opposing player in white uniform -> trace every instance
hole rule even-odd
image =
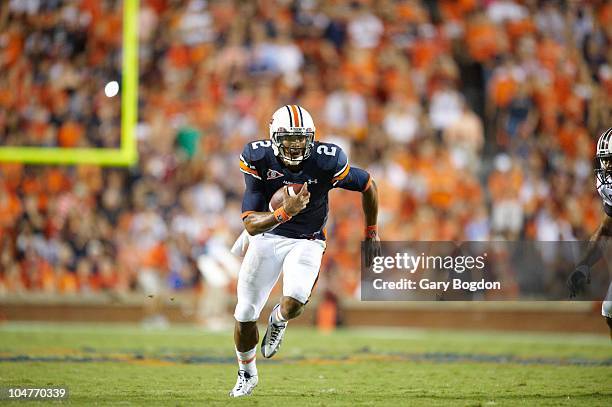
[[[585,285],[590,282],[590,269],[603,255],[600,244],[603,240],[612,237],[612,128],[609,128],[601,134],[598,140],[596,156],[596,182],[597,190],[603,201],[603,205],[606,216],[599,227],[590,239],[591,243],[584,258],[568,280],[568,287],[570,291],[570,297],[575,297],[577,293],[583,290]],[[610,330],[610,337],[612,340],[612,282],[602,305],[602,314],[605,318]]]
[[[246,188],[243,200],[243,220],[248,237],[243,232],[243,239],[235,246],[247,247],[239,274],[237,289],[238,300],[234,315],[236,320],[234,338],[239,368],[237,381],[229,395],[233,397],[250,395],[258,382],[256,363],[256,349],[259,337],[256,321],[282,271],[283,274],[283,296],[268,318],[268,326],[261,345],[262,355],[267,358],[273,356],[279,349],[288,321],[300,315],[316,282],[326,243],[325,225],[328,213],[328,192],[335,187],[361,192],[366,223],[365,234],[365,259],[367,264],[381,252],[377,230],[378,201],[376,185],[366,171],[349,165],[347,157],[338,145],[315,141],[315,126],[312,118],[306,110],[296,105],[286,105],[277,110],[272,117],[269,130],[269,139],[250,142],[245,147],[240,157],[240,169],[244,173]],[[272,211],[269,207],[270,198],[279,188],[292,184],[303,184],[301,192],[286,198],[282,206]]]

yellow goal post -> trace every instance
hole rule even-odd
[[[138,159],[135,133],[137,121],[138,97],[138,20],[139,0],[123,0],[122,76],[121,97],[121,137],[120,148],[76,148],[0,146],[0,162],[18,162],[30,164],[62,164],[66,165],[81,164],[93,164],[105,166],[130,166],[136,163]]]

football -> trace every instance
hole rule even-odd
[[[286,197],[290,196],[294,196],[300,192],[303,186],[302,184],[290,184],[282,187],[275,192],[271,198],[269,204],[269,210],[272,212],[282,206],[284,201]]]

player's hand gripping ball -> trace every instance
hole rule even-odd
[[[310,196],[306,182],[305,184],[291,184],[282,187],[274,193],[269,202],[269,210],[273,211],[283,206],[289,216],[295,216],[306,207],[309,201]]]

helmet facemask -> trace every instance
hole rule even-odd
[[[598,156],[596,161],[597,165],[595,171],[599,185],[609,188],[612,188],[612,154],[602,156]]]
[[[314,143],[314,132],[302,131],[298,129],[292,129],[290,132],[283,129],[281,129],[273,134],[272,139],[273,144],[277,156],[282,160],[284,164],[291,166],[298,166],[310,156]]]

